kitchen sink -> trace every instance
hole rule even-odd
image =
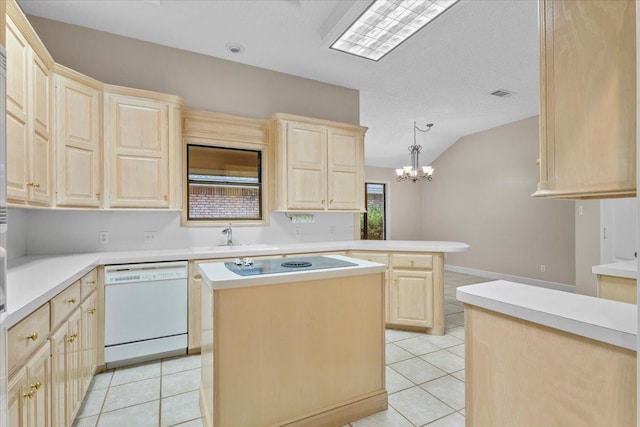
[[[274,250],[278,248],[272,245],[264,244],[237,244],[235,245],[224,245],[210,246],[194,247],[190,247],[190,250],[195,253],[212,252],[242,252]]]

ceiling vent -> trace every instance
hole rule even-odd
[[[502,98],[509,97],[515,94],[515,92],[510,91],[503,89],[499,89],[491,93],[491,95]]]

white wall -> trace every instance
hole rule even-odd
[[[433,181],[423,187],[421,214],[423,225],[423,240],[450,240],[468,243],[472,247],[469,252],[448,255],[446,264],[465,268],[570,285],[575,283],[574,201],[537,199],[530,196],[536,189],[539,173],[536,163],[538,156],[538,117],[536,116],[463,137],[431,164],[435,169]]]
[[[26,251],[29,255],[122,250],[132,250],[182,248],[219,245],[226,243],[226,237],[220,233],[223,227],[181,227],[179,212],[146,211],[128,211],[122,212],[100,211],[40,210],[21,211],[17,210],[17,217],[26,216],[26,221],[21,220],[16,222],[28,223],[28,227],[21,227],[26,236]],[[324,213],[314,214],[315,222],[311,224],[294,224],[282,213],[271,213],[269,226],[233,226],[233,239],[235,244],[313,242],[318,241],[353,240],[353,214],[339,213]],[[144,238],[144,231],[157,231],[157,239],[152,243],[145,243]],[[109,244],[100,244],[98,237],[100,231],[109,231]],[[16,241],[16,252],[21,248]]]
[[[9,208],[8,211],[8,225],[7,248],[7,254],[9,260],[21,257],[27,255],[27,214],[25,210],[13,209]]]

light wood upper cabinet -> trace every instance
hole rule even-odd
[[[43,205],[48,207],[52,204],[54,185],[53,177],[52,128],[51,70],[53,66],[53,60],[14,1],[7,2],[6,31],[7,65],[7,194],[10,203]]]
[[[170,199],[170,195],[180,183],[174,164],[181,165],[180,159],[173,158],[179,151],[174,149],[180,142],[175,129],[180,126],[179,108],[175,107],[183,104],[179,97],[105,85],[104,99],[105,107],[105,141],[108,158],[109,207],[126,207],[169,208],[181,202]]]
[[[364,135],[366,128],[358,126],[283,114],[277,114],[271,117],[271,129],[275,162],[276,209],[286,211],[360,211],[364,209]]]
[[[103,193],[102,169],[102,145],[101,141],[102,131],[102,98],[101,83],[56,64],[54,68],[56,140],[57,166],[57,205],[64,206],[100,207]]]
[[[636,195],[636,89],[635,2],[602,0],[586,1],[562,0],[540,0],[540,15],[540,180],[535,197],[580,198],[631,197]]]

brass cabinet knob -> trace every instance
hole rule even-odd
[[[40,188],[40,184],[38,183],[37,183],[30,182],[26,185],[33,188]]]
[[[38,338],[38,334],[37,332],[33,332],[32,334],[26,336],[25,338],[29,340],[36,341]]]
[[[414,260],[410,260],[411,266],[414,267]]]
[[[24,398],[34,399],[33,398],[35,394],[35,391],[33,389],[28,392],[25,392],[23,395]]]
[[[68,343],[73,343],[78,336],[78,334],[76,333],[72,334],[65,340]]]
[[[540,159],[536,159],[536,165],[540,165],[541,164],[541,160]]]
[[[96,308],[92,308],[88,310],[88,313],[91,314],[95,314],[96,310]]]
[[[85,283],[90,286],[95,286],[96,282],[94,281],[89,281]]]
[[[100,198],[101,197],[101,193],[99,192],[98,192],[94,194],[97,196],[95,197]]]
[[[35,186],[36,188],[40,188],[40,184],[38,183],[36,183]]]
[[[73,304],[77,303],[76,302],[76,299],[74,298],[72,298],[68,300],[63,301],[66,303]]]
[[[194,277],[195,280],[201,280],[202,278],[203,277],[199,274],[196,274]]]
[[[42,385],[41,382],[37,381],[35,383],[30,385],[30,388],[33,389],[38,390],[40,389]]]

